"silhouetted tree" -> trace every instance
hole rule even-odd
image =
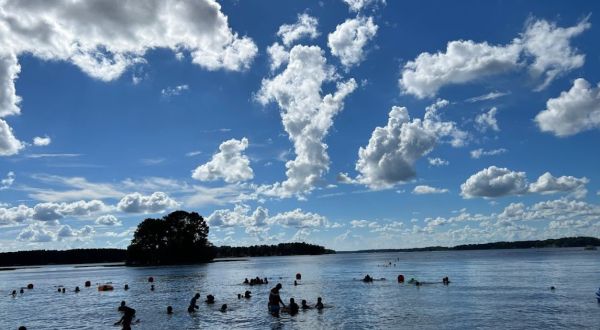
[[[195,212],[175,211],[159,219],[147,218],[139,224],[131,243],[127,249],[127,263],[137,265],[150,265],[206,262],[212,260],[215,255],[214,248],[207,238],[209,231],[209,227],[201,216]]]

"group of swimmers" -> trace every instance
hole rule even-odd
[[[413,278],[411,278],[408,282],[409,284],[413,284],[416,286],[420,286],[425,283],[417,280]],[[361,280],[366,283],[370,283],[374,281],[375,279],[368,274]],[[404,275],[400,274],[397,278],[397,282],[400,283],[404,283],[405,280]],[[449,285],[450,281],[448,276],[442,278],[442,284],[447,285]],[[385,280],[385,278],[381,278],[380,280]],[[427,284],[431,284],[431,281],[430,283]]]
[[[280,296],[279,291],[281,290],[282,286],[279,282],[275,287],[270,290],[269,298],[268,307],[269,312],[275,317],[279,317],[280,311],[281,310],[288,312],[291,315],[296,315],[301,307],[296,303],[294,298],[290,298],[289,304],[286,306]],[[322,310],[324,307],[321,297],[317,297],[317,302],[314,307],[318,310]],[[302,300],[301,304],[302,304],[301,308],[304,310],[314,308],[308,305],[306,300]]]
[[[265,277],[264,279],[260,278],[258,276],[255,278],[253,278],[249,280],[246,277],[243,283],[246,284],[253,286],[251,285],[257,285],[268,284],[268,279]]]

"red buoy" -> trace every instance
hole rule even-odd
[[[398,283],[403,283],[404,281],[404,276],[401,274],[399,274],[397,279],[398,281]]]
[[[151,275],[148,279],[148,282],[153,283],[154,281],[154,279]]]
[[[296,280],[301,280],[301,275],[302,274],[298,273],[296,275]]]

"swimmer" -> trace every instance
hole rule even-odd
[[[191,312],[195,312],[195,310],[199,308],[196,304],[197,300],[200,298],[200,294],[198,293],[196,293],[194,297],[191,299],[190,304],[188,308],[188,312],[193,313]]]
[[[66,288],[62,288],[62,293],[65,293],[66,292]]]
[[[24,292],[23,288],[21,288],[19,292],[21,293],[19,294],[23,294]]]
[[[264,280],[264,284],[268,284],[268,280],[265,276]]]
[[[371,282],[374,280],[372,279],[374,278],[370,277],[371,276],[367,274],[363,279],[363,282],[367,282],[365,283]]]
[[[282,287],[282,286],[279,282],[275,287],[270,290],[268,306],[269,310],[272,316],[279,317],[280,303],[284,308],[286,307],[281,298],[279,294],[279,292]]]
[[[21,326],[17,329],[20,330],[26,330],[28,329],[24,326]]]
[[[126,330],[130,330],[131,328],[131,324],[136,313],[135,309],[126,306],[122,306],[124,307],[123,313],[124,313],[120,320],[113,325],[117,325],[121,324],[122,325],[122,329]]]
[[[290,315],[294,315],[298,313],[299,309],[299,307],[297,303],[296,304],[294,298],[290,298],[290,302],[288,306],[288,310],[290,314]]]
[[[296,280],[294,280],[294,286],[297,286],[298,284]]]
[[[121,301],[119,308],[118,306],[118,311],[120,312],[124,312],[126,308],[127,308],[126,303],[125,301]]]
[[[17,293],[16,290],[13,290],[11,294],[14,298],[15,297]]]
[[[77,285],[74,291],[77,293],[80,292],[80,289]]]
[[[204,301],[208,304],[214,304],[215,300],[214,296],[210,294],[206,296],[206,301]]]
[[[241,299],[242,297],[242,295],[238,293],[237,295],[238,299]]]
[[[227,310],[227,304],[223,304],[220,309],[221,312],[226,312]]]
[[[556,289],[554,288],[556,287],[552,286],[551,285],[550,290],[554,291]]]
[[[249,282],[248,278],[245,278],[244,283],[245,284],[249,284]]]
[[[307,301],[303,299],[301,302],[301,307],[303,310],[310,309],[312,308],[308,305],[307,306]]]
[[[167,314],[173,314],[173,307],[169,305],[168,307],[167,305]]]
[[[248,299],[251,298],[251,291],[247,290],[246,290],[244,294],[244,298]]]
[[[125,283],[124,288],[125,291],[129,290],[129,288],[128,284],[126,284]]]
[[[317,302],[315,306],[318,310],[320,310],[324,308],[324,306],[322,302],[322,298],[320,297],[318,297],[317,300]]]
[[[152,283],[150,290],[153,291],[155,290],[155,287]]]

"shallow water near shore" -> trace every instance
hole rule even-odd
[[[575,249],[547,249],[348,254],[309,256],[248,258],[241,261],[222,262],[191,266],[155,267],[102,267],[49,266],[0,272],[0,329],[14,329],[23,324],[29,329],[120,329],[112,324],[120,318],[117,308],[122,299],[135,309],[140,322],[132,329],[262,329],[266,328],[283,329],[308,328],[317,329],[358,328],[481,329],[492,328],[515,329],[537,328],[558,329],[597,329],[600,325],[600,307],[594,294],[600,285],[600,252]],[[285,314],[277,320],[267,313],[268,290],[278,282],[283,284],[281,295],[286,304],[291,296],[299,303],[304,298],[312,305],[320,295],[327,307],[322,311],[308,310],[291,317]],[[194,292],[200,292],[199,309],[193,316],[185,311]],[[244,277],[269,278],[269,285],[246,286],[242,284]],[[429,283],[419,287],[408,284],[397,284],[397,274]],[[112,282],[116,290],[109,292],[97,292],[96,283]],[[36,286],[13,298],[9,293],[32,282]],[[388,280],[365,283],[358,280],[366,274]],[[253,294],[251,299],[237,299],[237,294],[249,289]],[[217,297],[214,306],[202,302],[208,293]],[[292,286],[296,272],[303,274],[299,286]],[[452,282],[448,287],[440,283],[443,276],[448,276]],[[226,313],[220,313],[219,308],[224,302],[230,307]],[[149,275],[154,277],[155,291],[150,291]],[[174,306],[174,315],[166,315],[167,305]],[[57,293],[58,285],[66,286],[67,293]],[[92,287],[84,288],[85,280],[92,281]],[[75,286],[79,286],[82,292],[74,293]],[[124,283],[131,288],[127,291],[123,290]]]

